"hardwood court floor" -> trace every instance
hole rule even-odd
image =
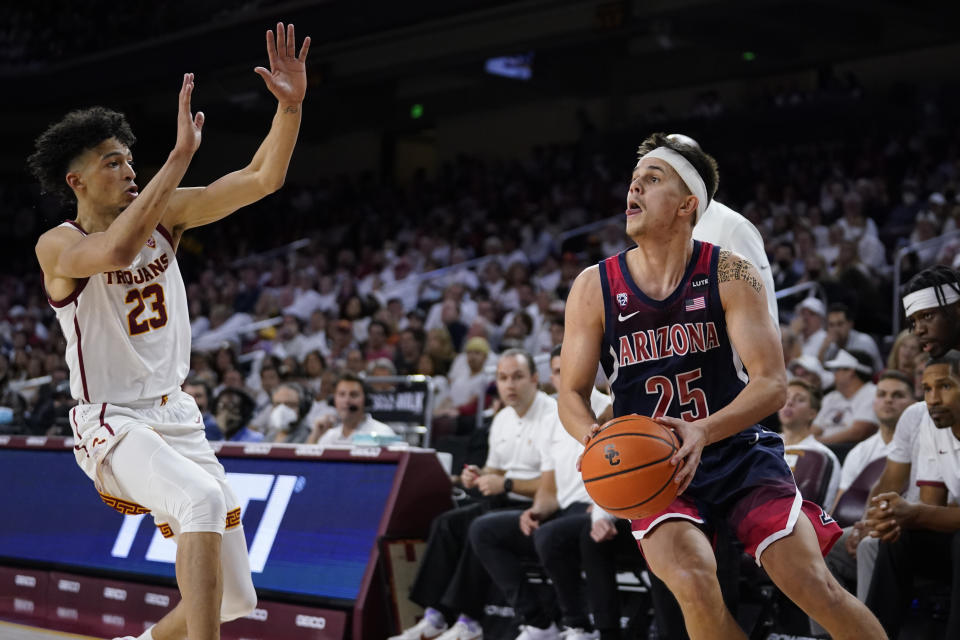
[[[84,636],[63,632],[47,630],[6,622],[0,621],[0,639],[5,640],[100,640],[89,636]]]

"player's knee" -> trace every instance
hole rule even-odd
[[[181,532],[204,531],[224,533],[226,517],[226,504],[224,495],[217,481],[212,477],[198,476],[188,487],[184,492],[184,496],[177,508],[177,512],[173,514],[179,520]]]
[[[716,574],[716,568],[694,566],[673,566],[665,569],[657,574],[681,603],[696,603],[702,605],[707,605],[716,601],[722,602],[722,596]]]
[[[834,608],[840,606],[847,594],[846,590],[840,585],[830,572],[825,563],[818,563],[813,566],[804,567],[790,572],[791,586],[783,585],[792,593],[797,594],[799,599],[807,601],[822,608]]]
[[[239,585],[235,588],[225,588],[223,594],[221,606],[221,622],[227,622],[250,615],[255,609],[257,602],[257,595],[252,583],[249,579],[245,584]]]

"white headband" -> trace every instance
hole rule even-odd
[[[667,147],[658,147],[643,156],[641,160],[645,158],[658,158],[664,160],[675,170],[691,192],[698,200],[696,217],[698,221],[708,204],[708,199],[706,187],[703,179],[700,174],[689,161],[680,153]]]
[[[939,285],[939,286],[925,288],[911,293],[903,297],[902,301],[905,313],[908,318],[917,311],[928,309],[936,308],[947,305],[960,300],[960,294],[950,286]],[[939,290],[940,296],[936,295]]]

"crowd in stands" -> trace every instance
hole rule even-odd
[[[234,12],[250,11],[260,4],[259,0],[248,0],[227,11],[222,3],[204,0],[190,3],[190,11],[184,11],[175,5],[162,3],[137,8],[137,11],[116,11],[106,2],[91,2],[81,6],[61,0],[55,0],[39,7],[22,4],[7,3],[0,7],[0,67],[23,69],[30,67],[38,68],[142,42],[166,34],[180,32],[197,25],[224,18]]]
[[[491,373],[499,354],[512,348],[543,356],[562,343],[564,301],[572,281],[583,268],[628,246],[621,219],[632,156],[614,152],[624,141],[608,145],[599,137],[586,143],[535,148],[526,159],[494,160],[464,155],[441,167],[434,177],[419,174],[403,187],[365,175],[293,186],[211,229],[190,231],[177,252],[188,288],[193,350],[188,390],[199,400],[210,439],[316,442],[330,429],[387,434],[388,426],[345,424],[353,403],[348,386],[367,377],[420,374],[432,377],[435,386],[434,425],[450,433],[467,433],[478,423],[475,417],[496,402]],[[762,233],[778,291],[809,282],[814,289],[780,298],[784,366],[795,381],[779,421],[790,446],[828,446],[843,457],[855,444],[872,443],[852,458],[864,466],[889,443],[890,409],[879,406],[892,393],[917,398],[924,354],[909,331],[891,335],[892,285],[935,263],[960,267],[960,129],[920,102],[902,128],[854,141],[825,137],[770,145],[742,138],[740,147],[705,149],[722,159],[720,200],[742,212]],[[30,213],[51,213],[51,205],[11,178],[0,185],[10,221],[16,219],[20,241],[9,249],[15,259],[0,277],[0,428],[6,433],[70,435],[66,416],[71,404],[62,336],[29,253],[33,239],[49,223]],[[939,236],[945,239],[910,251],[894,273],[897,249]],[[844,467],[837,485],[841,494],[857,474]],[[563,233],[593,223],[584,234],[568,236]]]

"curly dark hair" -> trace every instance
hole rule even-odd
[[[70,112],[60,121],[52,125],[35,140],[35,152],[27,159],[30,171],[41,185],[42,192],[52,194],[65,203],[73,202],[73,192],[63,180],[71,162],[85,151],[112,137],[128,147],[132,147],[136,139],[124,114],[99,106]]]

